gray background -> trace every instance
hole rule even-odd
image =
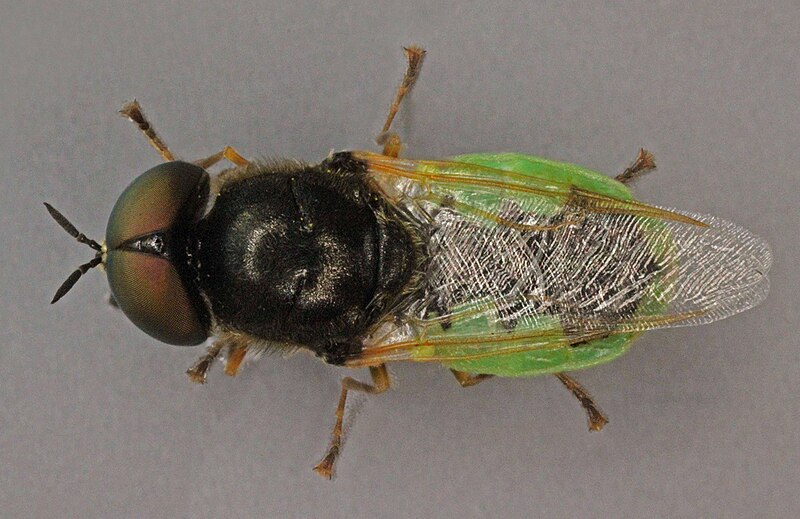
[[[442,517],[513,516],[775,516],[800,513],[800,469],[798,421],[798,214],[800,9],[797,2],[640,2],[588,7],[574,2],[438,2],[435,6],[394,1],[238,3],[225,8],[186,2],[130,8],[129,2],[71,2],[71,7],[5,1],[0,12],[0,155],[3,165],[0,336],[0,509],[3,516],[159,517],[216,516]],[[648,202],[727,217],[765,236],[774,248],[773,291],[758,309],[706,327],[651,332],[624,358],[578,375],[612,419],[601,434],[588,434],[582,409],[554,378],[494,380],[465,391],[441,367],[395,365],[397,389],[365,403],[331,484],[310,471],[327,445],[341,372],[304,355],[264,358],[231,380],[216,366],[206,387],[192,387],[183,373],[202,349],[161,346],[104,303],[108,288],[101,273],[91,272],[60,304],[50,307],[48,298],[71,270],[92,256],[51,222],[40,202],[51,201],[89,235],[101,239],[109,211],[119,193],[136,175],[160,161],[132,125],[114,114],[123,102],[136,96],[174,151],[191,160],[232,144],[246,155],[279,155],[317,161],[331,149],[370,148],[404,66],[400,45],[416,42],[430,50],[421,81],[398,126],[412,156],[433,157],[472,151],[522,150],[616,173],[645,145],[655,153],[660,169],[637,184],[637,193]]]

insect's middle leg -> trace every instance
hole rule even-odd
[[[640,148],[639,153],[633,163],[620,174],[615,177],[616,180],[624,184],[627,184],[638,178],[648,172],[656,168],[653,154],[643,148]]]
[[[572,393],[578,400],[584,408],[587,414],[590,431],[600,431],[608,422],[608,420],[589,394],[576,380],[563,373],[555,373],[555,375]]]
[[[125,104],[119,112],[123,116],[135,123],[151,144],[159,153],[165,161],[174,161],[176,159],[165,143],[157,133],[145,116],[140,104],[135,100]]]
[[[487,374],[473,374],[453,369],[450,369],[454,376],[461,386],[465,388],[473,386],[485,380],[493,377],[493,375]]]
[[[376,139],[376,143],[383,146],[383,154],[392,157],[398,157],[402,144],[400,137],[395,133],[389,131],[392,123],[399,109],[401,102],[411,90],[416,82],[419,76],[426,52],[425,50],[417,46],[404,47],[404,50],[408,63],[403,79],[397,90],[396,95],[391,105],[384,125],[380,133]]]
[[[341,392],[336,411],[336,421],[333,430],[331,444],[325,456],[314,468],[315,472],[328,479],[332,479],[334,464],[341,450],[343,438],[343,424],[347,395],[349,391],[358,391],[370,394],[381,394],[390,388],[390,378],[385,363],[375,367],[369,367],[373,383],[369,384],[358,381],[350,377],[343,378],[341,382]]]

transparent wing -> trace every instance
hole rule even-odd
[[[359,364],[391,360],[450,360],[552,348],[563,348],[600,337],[664,327],[695,325],[718,320],[755,306],[767,295],[771,252],[764,241],[747,230],[719,218],[664,209],[637,202],[608,197],[569,186],[471,164],[401,160],[367,156],[372,177],[388,197],[431,232],[427,242],[430,259],[420,296],[403,312],[403,316],[375,327]]]

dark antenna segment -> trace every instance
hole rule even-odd
[[[95,241],[88,238],[82,233],[81,233],[57,210],[49,204],[45,202],[44,204],[49,213],[53,218],[62,228],[79,242],[89,245],[93,249],[99,252],[102,252],[102,247]]]
[[[97,252],[96,256],[90,261],[78,267],[62,284],[56,292],[50,304],[55,303],[65,295],[87,271],[102,263],[102,248],[100,244],[94,240],[90,239],[78,231],[72,223],[57,210],[49,204],[45,202],[44,204],[49,213],[58,224],[69,234],[79,242],[88,245]]]

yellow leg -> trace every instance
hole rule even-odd
[[[575,380],[564,373],[556,373],[555,375],[573,394],[578,400],[584,408],[587,414],[589,427],[590,431],[600,431],[608,422],[608,420],[586,390]]]
[[[398,88],[394,99],[391,105],[384,125],[379,135],[376,139],[377,144],[383,145],[383,154],[392,157],[397,157],[402,147],[402,143],[398,135],[393,132],[389,132],[391,125],[398,111],[402,101],[405,97],[411,91],[419,76],[426,52],[425,50],[417,46],[404,47],[404,52],[408,62],[407,67],[402,81]]]
[[[206,169],[217,163],[222,159],[226,159],[236,166],[241,167],[249,165],[251,163],[242,156],[231,146],[225,146],[221,151],[206,158],[195,161],[194,164]]]
[[[493,377],[493,375],[483,374],[474,374],[476,375],[452,369],[450,370],[456,379],[459,383],[464,388],[473,386],[485,380]]]
[[[239,344],[230,344],[228,359],[225,366],[225,374],[231,376],[236,376],[238,373],[247,351],[248,346]]]
[[[134,100],[123,106],[119,113],[136,124],[151,144],[159,153],[165,161],[175,161],[175,157],[168,148],[166,144],[160,137],[145,116],[138,101]]]
[[[382,154],[394,158],[398,157],[403,145],[399,135],[393,132],[386,132],[388,133],[383,133],[376,139],[376,143],[383,146]]]
[[[208,349],[205,355],[199,358],[186,372],[191,381],[202,384],[205,383],[208,370],[213,363],[218,357],[222,349],[227,347],[228,351],[228,357],[225,367],[225,373],[230,376],[236,376],[238,373],[249,347],[253,342],[252,338],[244,334],[223,333],[217,339]]]
[[[369,384],[358,381],[350,377],[343,378],[341,382],[341,392],[336,411],[336,421],[333,430],[331,444],[326,454],[318,464],[314,467],[314,471],[325,478],[332,479],[334,464],[341,450],[343,437],[343,426],[345,407],[348,391],[358,391],[370,394],[380,394],[390,388],[390,378],[385,363],[375,367],[369,367],[373,383]]]

